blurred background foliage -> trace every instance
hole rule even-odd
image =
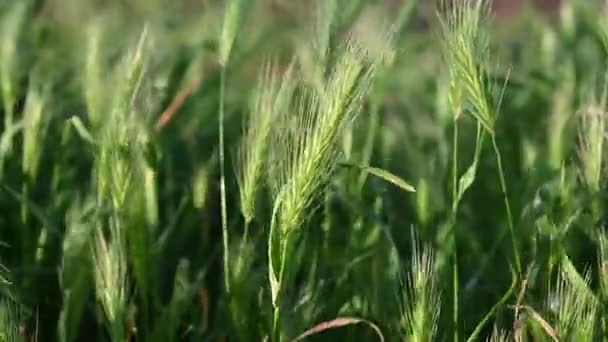
[[[112,201],[96,177],[118,182],[123,162],[134,185],[127,188],[123,221],[138,237],[126,237],[130,263],[124,339],[145,341],[262,340],[268,333],[272,315],[268,288],[266,242],[272,204],[264,193],[246,245],[242,248],[243,220],[239,213],[236,152],[261,67],[271,58],[284,70],[296,55],[306,79],[306,36],[317,15],[313,1],[252,0],[238,33],[226,74],[226,120],[228,224],[232,251],[245,257],[231,268],[237,285],[230,299],[223,293],[217,133],[220,67],[217,54],[225,3],[211,0],[0,0],[0,77],[2,85],[0,160],[0,255],[4,309],[19,313],[4,319],[17,323],[16,339],[48,341],[103,340],[109,338],[96,297],[93,270],[94,232],[115,222],[103,203]],[[448,103],[449,67],[443,57],[436,3],[428,1],[335,0],[339,6],[331,31],[332,45],[352,35],[372,54],[387,48],[382,38],[390,26],[395,31],[388,61],[380,66],[357,121],[347,131],[341,142],[344,159],[388,170],[416,186],[416,194],[405,193],[391,184],[348,168],[338,168],[311,219],[296,254],[298,267],[288,318],[289,335],[294,336],[320,322],[343,316],[357,316],[376,322],[388,340],[403,339],[403,273],[408,271],[415,239],[436,252],[435,270],[441,299],[437,339],[451,339],[453,329],[467,337],[512,284],[513,259],[496,162],[489,143],[483,146],[474,182],[460,204],[455,225],[451,218],[452,116]],[[584,153],[603,144],[605,129],[592,141],[585,113],[605,112],[607,56],[605,4],[586,0],[565,0],[545,12],[523,1],[517,13],[498,6],[487,26],[490,38],[489,85],[495,105],[504,93],[496,126],[519,249],[525,270],[507,304],[526,303],[553,324],[554,312],[547,299],[561,268],[575,272],[601,303],[599,321],[606,323],[606,271],[601,252],[606,214],[604,151]],[[105,158],[105,129],[122,90],[131,80],[138,89],[129,113],[116,126],[128,128],[114,150]],[[459,172],[460,176],[474,159],[476,124],[469,114],[460,121]],[[322,333],[312,339],[370,340],[377,337],[363,325]],[[455,247],[458,252],[460,317],[457,327],[452,321],[451,258]],[[489,322],[510,329],[517,325],[513,307],[501,305]],[[534,340],[549,338],[533,320],[523,330]],[[139,70],[131,70],[124,60],[136,60],[137,51],[144,57]],[[493,324],[485,325],[481,337],[490,336]],[[136,48],[144,30],[146,35],[144,48]],[[592,172],[599,165],[599,179]]]

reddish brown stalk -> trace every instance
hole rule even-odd
[[[191,95],[197,91],[203,78],[203,67],[198,67],[196,71],[195,75],[186,86],[181,89],[175,96],[167,108],[163,112],[155,124],[155,128],[157,132],[160,132],[174,117],[183,106],[187,100]]]
[[[380,342],[384,342],[384,337],[381,331],[377,325],[367,320],[355,317],[339,317],[332,320],[320,323],[309,329],[291,341],[293,342],[297,342],[302,340],[310,336],[315,335],[324,331],[341,327],[358,324],[362,323],[367,325],[372,328],[378,337]]]
[[[208,328],[208,322],[209,300],[209,295],[207,289],[203,287],[203,288],[200,289],[199,293],[199,297],[201,308],[202,313],[201,317],[202,331],[206,332]]]

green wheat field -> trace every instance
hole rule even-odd
[[[552,13],[541,12],[526,1],[516,16],[497,15],[485,0],[422,1],[410,0],[0,0],[0,342],[35,341],[168,341],[454,341],[608,341],[608,147],[608,1],[564,0]]]

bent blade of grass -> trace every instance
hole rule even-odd
[[[334,329],[351,325],[364,324],[368,326],[373,329],[380,342],[384,342],[384,337],[379,327],[375,324],[370,321],[361,318],[353,317],[339,317],[332,320],[323,322],[318,324],[311,328],[307,330],[291,341],[293,342],[297,342],[302,340],[308,337],[318,334],[327,330]]]
[[[392,173],[381,168],[374,167],[362,165],[350,162],[341,162],[339,165],[346,167],[357,169],[363,172],[370,174],[390,183],[394,185],[407,192],[416,192],[415,187],[398,176]]]
[[[512,280],[511,284],[509,288],[501,298],[492,307],[479,323],[477,325],[467,340],[467,342],[473,342],[478,340],[479,336],[487,323],[494,315],[499,308],[504,305],[511,296],[517,284],[517,276],[514,270],[511,269],[512,276]]]
[[[485,133],[481,125],[482,124],[478,124],[475,147],[474,158],[472,163],[465,172],[459,179],[458,185],[458,189],[455,206],[460,202],[464,194],[474,182],[476,175],[477,167],[483,146],[484,139]]]
[[[69,123],[74,127],[77,133],[80,137],[81,138],[92,145],[96,145],[97,143],[95,139],[91,133],[86,127],[84,123],[82,121],[78,116],[72,116],[69,120],[68,118]]]

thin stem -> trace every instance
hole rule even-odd
[[[29,177],[28,178],[22,185],[22,192],[21,213],[21,217],[22,223],[23,225],[27,225],[28,221],[28,212],[29,210],[28,205],[29,189],[28,185]]]
[[[114,318],[114,320],[109,323],[110,327],[109,328],[111,332],[112,340],[114,342],[118,342],[123,341],[125,340],[124,327],[122,321],[122,319],[123,315],[121,314]]]
[[[222,66],[220,73],[220,90],[219,113],[219,152],[220,174],[220,191],[222,231],[223,247],[224,279],[225,288],[227,293],[230,294],[230,280],[229,249],[229,245],[227,219],[225,179],[225,165],[224,142],[224,108],[225,86],[225,77],[226,67]]]
[[[246,220],[244,226],[244,231],[242,239],[240,245],[239,249],[239,253],[237,263],[236,265],[237,269],[242,269],[243,265],[243,262],[245,255],[246,246],[249,234],[249,229],[251,221]]]
[[[330,238],[332,222],[330,203],[331,201],[331,194],[329,190],[325,192],[324,203],[324,210],[323,221],[322,225],[324,237],[323,242],[323,253],[324,257],[330,260]]]
[[[505,207],[507,214],[507,219],[511,237],[513,252],[515,260],[515,264],[518,276],[522,276],[522,271],[519,253],[517,248],[517,244],[512,217],[508,196],[507,188],[505,180],[503,167],[502,164],[502,160],[500,151],[496,142],[496,138],[494,134],[492,134],[492,142],[497,161],[500,182],[504,200]]]
[[[279,342],[281,338],[280,329],[281,331],[280,324],[281,326],[280,317],[280,311],[279,306],[278,306],[274,308],[273,317],[273,326],[272,330],[273,332],[271,341],[274,342]]]
[[[370,114],[370,119],[366,138],[362,153],[362,159],[363,165],[369,165],[373,153],[374,147],[375,139],[379,124],[379,104],[374,100],[371,105]],[[368,172],[361,172],[358,182],[358,190],[360,195],[362,191],[366,180],[368,176]]]
[[[22,185],[22,195],[21,208],[21,221],[25,228],[21,230],[22,232],[21,239],[22,247],[22,259],[24,263],[29,262],[28,258],[29,258],[30,244],[32,241],[32,235],[30,229],[31,226],[27,226],[28,216],[28,198],[29,194],[27,182],[29,180],[29,176],[28,179]]]
[[[296,234],[292,232],[289,232],[281,237],[281,259],[279,269],[279,286],[276,304],[274,307],[272,333],[273,338],[272,342],[279,342],[283,340],[281,321],[281,309],[283,305],[283,293],[289,285],[289,274],[290,269],[286,266],[295,267],[292,263],[291,259],[293,255],[294,243],[296,238]]]
[[[459,340],[458,328],[459,316],[459,300],[458,302],[459,286],[457,245],[456,222],[458,207],[458,121],[454,119],[453,128],[453,162],[452,193],[453,197],[452,216],[452,234],[454,250],[453,251],[453,306],[454,342],[458,342]]]
[[[276,304],[273,309],[273,337],[272,342],[279,342],[282,340],[281,327],[281,313],[283,292],[287,281],[287,276],[286,274],[287,270],[286,266],[288,262],[288,257],[290,252],[290,248],[292,235],[288,232],[285,236],[281,237],[281,255],[278,280],[278,284],[279,288],[277,293]]]
[[[240,251],[241,255],[244,252],[249,235],[249,229],[252,221],[246,220],[244,227],[243,237],[241,242]]]
[[[453,213],[454,218],[457,212],[458,206],[458,163],[457,155],[458,153],[458,127],[457,120],[454,120],[453,131],[453,152],[452,156],[453,156],[452,185],[453,207],[452,206]]]

